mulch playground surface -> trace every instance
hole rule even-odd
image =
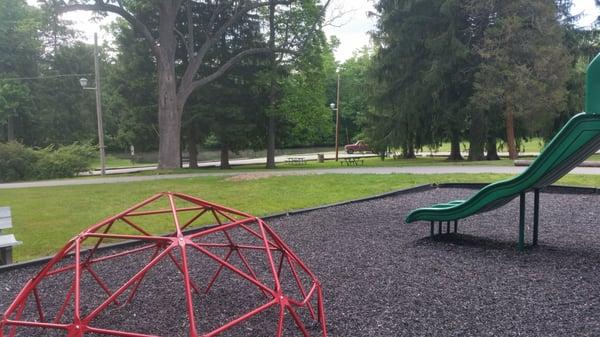
[[[600,195],[542,193],[541,200],[539,246],[522,252],[517,251],[518,199],[499,209],[463,220],[459,224],[459,233],[430,239],[428,223],[404,224],[402,219],[414,208],[470,196],[475,190],[458,188],[440,188],[327,208],[269,220],[269,224],[296,252],[318,277],[323,285],[329,335],[340,337],[371,336],[545,336],[600,336]],[[134,302],[123,309],[114,309],[98,318],[107,326],[171,337],[187,336],[185,304],[179,275],[172,265],[160,263],[152,273],[152,282],[144,282]],[[214,327],[233,310],[246,310],[258,306],[261,294],[247,290],[238,278],[224,272],[207,299],[199,299],[198,324]],[[42,267],[35,266],[0,272],[0,312],[4,311],[25,282]],[[227,336],[274,336],[277,312],[269,311],[222,335]],[[527,239],[531,238],[532,208],[533,197],[528,196]],[[286,336],[298,336],[291,320],[286,316]],[[103,267],[117,278],[122,265],[114,263]],[[197,275],[213,273],[191,263]],[[310,336],[320,336],[320,330],[315,326],[309,326]],[[57,302],[63,303],[59,289],[65,287],[57,282]],[[58,334],[43,333],[39,336],[66,336]],[[148,256],[130,257],[147,260]],[[22,336],[36,336],[25,331]]]

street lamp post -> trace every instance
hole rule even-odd
[[[340,116],[340,111],[339,113],[340,107],[340,73],[338,69],[337,74],[337,95],[336,93],[337,98],[336,99],[337,103],[331,103],[330,106],[331,109],[336,112],[336,120],[335,141],[335,160],[338,161],[339,153],[339,138]]]
[[[82,78],[79,80],[81,85],[84,90],[94,90],[96,98],[96,105],[98,132],[98,136],[100,153],[101,171],[101,175],[106,175],[106,167],[104,139],[101,97],[100,71],[99,70],[97,39],[97,32],[94,35],[94,55],[95,77],[95,87],[87,87],[88,82],[87,78]]]

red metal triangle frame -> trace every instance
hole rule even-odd
[[[153,268],[162,261],[170,261],[183,279],[190,337],[210,337],[218,335],[270,308],[279,307],[277,321],[273,329],[274,335],[279,337],[283,335],[285,317],[287,312],[304,337],[310,336],[297,310],[306,309],[312,319],[318,322],[323,337],[327,336],[322,287],[315,275],[277,234],[262,220],[249,214],[180,193],[165,192],[156,195],[114,216],[104,220],[84,231],[69,241],[34,278],[28,281],[5,312],[0,323],[0,337],[24,336],[17,330],[22,327],[64,331],[68,337],[83,337],[88,333],[127,337],[159,337],[147,334],[107,329],[96,326],[93,321],[111,306],[122,307],[132,302],[142,283]],[[207,294],[225,269],[247,281],[268,298],[266,302],[211,331],[200,335],[196,325],[194,297]],[[101,275],[93,268],[95,264],[107,261],[113,261],[121,257],[152,252],[148,261],[124,283],[112,290],[106,281],[109,276]],[[53,276],[73,274],[66,286],[67,291],[64,300],[51,318],[45,310],[43,297],[38,290],[42,281]],[[190,252],[204,256],[216,264],[216,269],[203,291],[190,275],[189,264]],[[82,313],[81,306],[82,277],[88,274],[105,297],[103,302],[87,314]],[[156,235],[131,218],[171,214],[173,229],[170,235]],[[260,279],[247,256],[248,252],[262,252],[272,279],[268,282]],[[108,255],[99,254],[99,249],[106,240],[139,240],[140,244]],[[285,293],[280,282],[284,265],[286,265],[301,296],[299,300]],[[217,226],[195,232],[184,232],[205,215],[213,215]],[[237,242],[229,233],[233,230],[240,230],[258,242],[251,244]],[[125,223],[135,234],[110,232],[117,221]],[[223,234],[224,242],[203,242],[202,239],[217,233]],[[168,201],[169,208],[146,209],[164,198]],[[306,289],[299,273],[307,276],[310,280],[310,287]],[[214,248],[226,249],[226,254],[222,257],[210,250]],[[241,262],[240,268],[229,261],[234,254]],[[192,215],[185,223],[180,223],[180,214]],[[194,206],[177,208],[176,204],[178,200]],[[65,313],[70,305],[74,306],[72,316],[66,317]],[[25,312],[30,307],[34,307],[35,313]],[[280,253],[278,263],[274,255],[275,251]],[[75,262],[64,263],[73,257]],[[94,241],[94,245],[87,245],[89,241]]]

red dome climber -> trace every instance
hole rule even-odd
[[[87,229],[69,241],[35,277],[28,281],[4,314],[0,323],[0,337],[33,336],[95,337],[100,336],[142,337],[215,336],[227,331],[239,335],[256,335],[260,329],[269,336],[282,336],[293,330],[299,330],[304,337],[315,333],[327,336],[321,284],[316,277],[276,233],[262,220],[248,214],[182,194],[168,192],[159,194]],[[115,243],[125,243],[124,246],[109,246]],[[209,227],[202,225],[217,224]]]

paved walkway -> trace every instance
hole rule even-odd
[[[526,167],[503,166],[413,166],[411,167],[369,167],[347,168],[309,169],[285,169],[253,172],[231,171],[204,173],[175,174],[142,176],[132,176],[81,178],[15,183],[10,183],[0,184],[0,189],[9,189],[39,187],[86,185],[119,183],[149,181],[200,177],[221,176],[229,176],[245,174],[249,174],[261,176],[278,176],[324,174],[397,174],[402,173],[407,174],[446,174],[461,173],[474,174],[485,173],[516,174],[520,173],[526,169]],[[596,167],[580,167],[573,170],[572,173],[579,174],[600,175],[600,168]]]

